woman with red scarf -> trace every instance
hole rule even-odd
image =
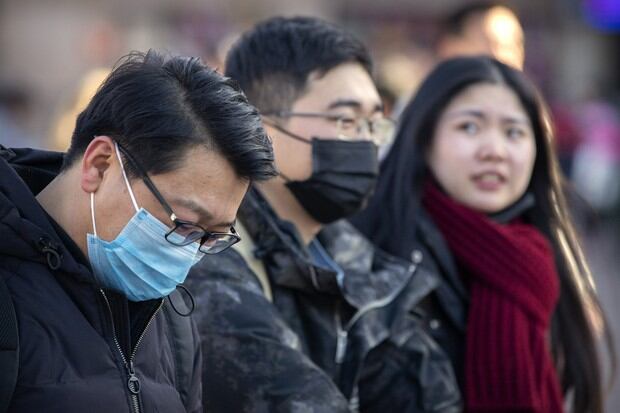
[[[558,163],[554,153],[549,118],[540,95],[522,73],[488,57],[456,58],[442,63],[431,73],[403,113],[394,146],[383,163],[377,191],[367,210],[353,219],[356,225],[387,252],[413,259],[441,276],[442,283],[420,308],[419,314],[428,325],[429,331],[450,357],[460,383],[466,412],[520,412],[557,413],[566,411],[599,413],[603,411],[603,387],[597,351],[598,333],[594,327],[606,325],[567,210]]]

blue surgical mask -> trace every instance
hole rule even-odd
[[[87,234],[87,240],[89,259],[96,279],[102,286],[122,293],[131,301],[141,301],[165,297],[171,293],[179,284],[183,283],[190,269],[201,256],[198,243],[182,246],[174,246],[164,238],[170,229],[160,221],[143,208],[139,208],[128,180],[117,147],[116,152],[131,199],[136,212],[116,238],[111,241],[105,241],[97,236],[95,213],[94,193],[91,193],[91,212],[94,234]],[[169,237],[182,237],[173,233]]]

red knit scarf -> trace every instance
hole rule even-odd
[[[559,380],[551,358],[548,335],[551,316],[559,296],[559,282],[552,249],[547,239],[533,226],[518,221],[503,225],[493,222],[484,215],[456,203],[430,183],[426,188],[422,203],[444,236],[470,288],[470,302],[466,338],[465,371],[465,399],[467,412],[527,412],[554,413],[563,411]]]

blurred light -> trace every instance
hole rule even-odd
[[[586,20],[590,22],[593,26],[603,30],[616,31],[620,31],[620,0],[583,0],[583,9]]]

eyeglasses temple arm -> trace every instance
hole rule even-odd
[[[140,174],[145,184],[166,211],[173,223],[177,218],[172,209],[169,205],[164,199],[160,192],[156,188],[154,184],[132,155],[127,151],[118,143],[119,150],[120,149],[124,156],[128,158],[128,159],[137,170]]]

